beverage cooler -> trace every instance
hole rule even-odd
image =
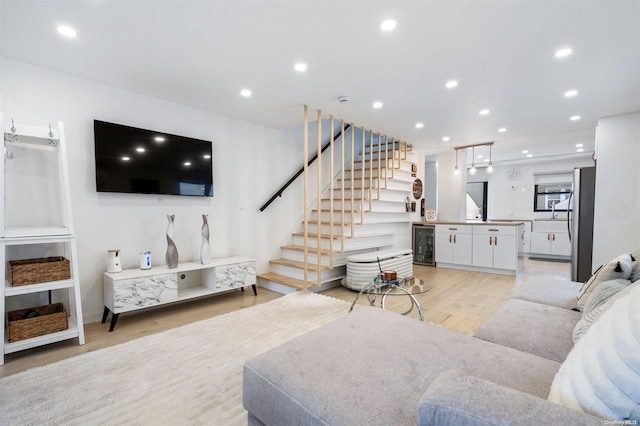
[[[414,223],[412,229],[413,263],[418,265],[435,266],[435,226],[431,224]]]

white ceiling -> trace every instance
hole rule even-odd
[[[640,110],[640,1],[329,1],[311,0],[289,1],[77,1],[0,1],[0,52],[3,56],[47,67],[120,88],[276,128],[286,128],[301,124],[303,103],[431,151],[492,140],[494,160],[523,158],[522,149],[527,149],[535,156],[575,153],[575,143],[583,143],[586,151],[593,151],[597,118]],[[77,29],[77,39],[67,40],[55,33],[58,24],[67,24]],[[398,28],[385,34],[378,26],[386,17],[396,19]],[[572,46],[574,54],[562,60],[554,58],[556,48]],[[305,61],[310,69],[302,75],[292,68],[296,61]],[[459,80],[459,86],[451,91],[443,86],[449,79]],[[570,88],[580,91],[577,97],[564,99],[563,93]],[[254,95],[247,99],[238,95],[241,88],[250,88]],[[383,109],[373,110],[372,101],[383,101]],[[352,98],[347,104],[336,101],[342,94]],[[478,111],[488,107],[492,113],[481,118]],[[570,115],[581,115],[581,121],[569,121]],[[424,129],[415,129],[415,123],[424,122]],[[499,126],[508,128],[507,133],[497,133]],[[445,134],[452,140],[443,143]]]

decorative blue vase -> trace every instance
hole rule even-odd
[[[167,267],[171,269],[178,267],[178,253],[177,248],[175,244],[174,237],[174,223],[175,215],[167,215],[168,223],[167,232],[166,230],[167,245],[166,258],[165,256]]]

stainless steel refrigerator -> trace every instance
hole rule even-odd
[[[596,167],[574,168],[573,189],[569,202],[570,208],[568,212],[568,227],[569,237],[571,244],[571,281],[585,282],[591,277],[592,271],[592,259],[595,189]]]

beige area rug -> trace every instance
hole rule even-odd
[[[300,292],[284,296],[273,301],[89,353],[26,371],[0,379],[0,425],[57,425],[61,424],[88,425],[247,425],[246,412],[242,405],[242,370],[244,361],[349,313],[350,303],[318,294]]]

